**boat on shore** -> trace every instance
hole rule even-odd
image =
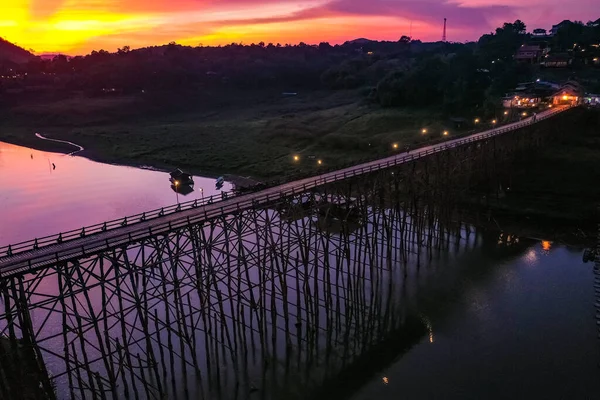
[[[194,184],[194,182],[191,174],[183,172],[182,170],[178,169],[176,169],[176,170],[170,173],[170,177],[169,180],[172,184],[176,186],[181,185],[186,185],[190,186]]]

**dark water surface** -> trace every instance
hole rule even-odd
[[[599,341],[594,308],[593,265],[581,262],[581,250],[553,245],[548,242],[532,242],[518,250],[494,246],[490,238],[458,261],[442,262],[428,291],[419,294],[413,306],[430,319],[432,333],[393,364],[385,367],[351,399],[357,400],[370,399],[519,399],[529,398],[550,399],[600,399]]]
[[[144,169],[102,164],[80,157],[44,152],[0,142],[0,246],[67,231],[175,204],[187,201],[220,193],[215,187],[215,179],[195,177],[194,191],[187,196],[177,195],[170,187],[167,173]],[[221,190],[228,191],[232,187],[227,182]]]
[[[89,304],[80,293],[71,294],[73,308],[82,315],[99,315],[107,310],[115,312],[98,331],[100,339],[115,343],[129,343],[128,351],[139,358],[149,376],[156,362],[149,362],[144,334],[140,329],[138,293],[145,293],[156,325],[150,324],[151,344],[156,354],[172,341],[165,357],[176,355],[169,372],[159,373],[166,396],[148,398],[283,399],[489,399],[600,399],[600,353],[596,315],[593,265],[581,263],[582,250],[544,241],[510,237],[498,232],[462,232],[455,245],[431,253],[411,244],[409,260],[398,255],[399,242],[397,236],[383,236],[373,242],[374,226],[367,224],[349,233],[349,246],[337,252],[320,248],[306,258],[306,269],[294,267],[293,257],[302,249],[297,234],[299,225],[283,221],[282,214],[274,210],[261,210],[262,219],[276,227],[266,236],[264,226],[245,225],[236,249],[228,248],[237,238],[219,239],[218,235],[201,260],[215,264],[235,255],[243,245],[251,256],[256,243],[278,244],[277,252],[291,253],[291,259],[257,257],[250,266],[238,262],[224,263],[230,275],[215,282],[196,276],[196,254],[188,242],[180,242],[177,288],[186,294],[174,297],[173,282],[167,283],[163,297],[161,273],[175,274],[169,260],[162,258],[150,272],[141,269],[116,278],[121,298],[112,295],[105,303],[103,291],[112,289],[110,281],[96,282],[98,268],[91,259],[83,283],[89,287]],[[174,204],[177,200],[165,173],[96,163],[82,158],[42,152],[0,143],[0,246]],[[72,387],[65,371],[69,365],[106,375],[104,354],[100,352],[92,329],[78,327],[75,319],[64,320],[60,306],[50,310],[44,299],[58,295],[60,276],[49,274],[26,277],[31,280],[30,314],[47,371],[54,378],[59,398],[69,398]],[[322,246],[325,237],[333,244],[343,238],[336,233],[323,234],[317,227],[318,216],[305,217],[301,228],[311,232],[314,247]],[[141,369],[133,365],[131,374],[121,373],[114,398],[122,398],[125,384],[142,388]],[[181,330],[166,322],[165,311],[175,306],[192,339],[183,344]],[[203,187],[205,196],[216,193],[213,179],[196,178],[196,189]],[[78,345],[66,363],[61,358],[65,328],[67,342]],[[380,246],[377,259],[357,257],[357,250]],[[239,291],[234,300],[219,301],[232,285]],[[361,354],[362,344],[376,342],[380,336],[382,343]],[[416,317],[417,324],[402,324],[400,319]],[[288,268],[285,273],[275,273],[280,261]],[[180,201],[202,197],[198,190]],[[136,248],[126,250],[135,261]],[[208,226],[200,228],[206,235],[213,231]],[[87,342],[83,343],[79,330],[84,331]],[[0,320],[0,329],[5,331],[6,321]],[[377,211],[377,219],[390,210]],[[179,358],[188,362],[176,368]],[[146,243],[148,255],[155,251]],[[144,281],[145,292],[137,284]],[[394,251],[385,251],[393,243]]]

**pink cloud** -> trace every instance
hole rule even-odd
[[[413,37],[423,40],[440,40],[443,18],[448,18],[448,38],[453,41],[476,40],[483,34],[492,31],[504,22],[522,19],[530,29],[540,27],[549,29],[551,25],[565,19],[588,21],[600,17],[597,0],[446,0],[12,0],[8,10],[23,20],[5,21],[5,26],[13,26],[3,34],[8,38],[39,51],[54,50],[85,52],[100,48],[111,50],[126,44],[136,47],[155,45],[167,42],[225,44],[233,41],[298,42],[317,43],[324,40],[333,43],[357,37],[367,37],[373,39],[397,40],[401,35],[408,34],[412,25]],[[0,25],[3,17],[0,12]]]

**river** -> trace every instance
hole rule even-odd
[[[152,210],[190,200],[199,199],[231,190],[231,184],[225,183],[221,190],[215,189],[215,178],[194,177],[194,191],[188,195],[178,194],[171,189],[168,173],[144,169],[98,163],[82,157],[40,151],[0,142],[0,246],[67,231]]]
[[[304,277],[295,270],[272,282],[287,288],[263,292],[264,315],[256,302],[247,298],[206,311],[194,311],[188,319],[196,325],[193,341],[182,342],[175,326],[152,333],[152,345],[174,341],[173,354],[183,354],[188,371],[177,369],[160,374],[170,398],[199,398],[203,392],[220,399],[303,399],[329,378],[330,371],[344,370],[351,354],[378,335],[373,332],[388,334],[383,351],[370,353],[347,378],[314,398],[382,399],[504,399],[508,398],[593,399],[600,393],[600,360],[593,265],[582,263],[582,248],[475,229],[467,236],[464,231],[454,245],[416,263],[414,258],[402,267],[396,258],[389,268],[382,263],[368,280],[357,278],[356,270],[330,272],[318,256],[306,261],[315,267]],[[177,199],[168,182],[166,173],[97,163],[82,158],[42,152],[0,143],[0,245],[55,233],[176,203]],[[63,352],[64,322],[59,312],[49,315],[44,306],[31,311],[34,325],[44,326],[48,352],[43,355],[50,375],[61,376],[56,382],[59,398],[69,398],[69,381],[63,373],[64,364],[50,354]],[[209,286],[207,295],[189,291],[186,297],[156,297],[152,305],[162,325],[164,310],[179,301],[176,312],[184,312],[211,298]],[[129,311],[128,316],[114,317],[115,326],[101,330],[118,342],[121,336],[120,319],[135,327],[138,315]],[[426,329],[404,334],[394,315],[416,316]],[[235,285],[261,281],[268,262],[262,261]],[[214,179],[196,178],[196,188],[203,187],[205,195],[215,194]],[[42,294],[55,294],[56,280],[52,275],[42,281]],[[355,247],[368,247],[369,236],[352,232]],[[98,353],[91,329],[87,351],[90,357]],[[91,298],[96,314],[101,311],[98,288]],[[195,277],[185,275],[179,285],[193,288]],[[155,274],[145,284],[149,287],[161,288]],[[278,212],[267,210],[271,222],[277,226]],[[214,284],[223,294],[228,290],[225,280]],[[282,317],[290,310],[299,318],[289,321]],[[109,299],[111,311],[121,306],[117,300]],[[191,250],[183,253],[182,260],[192,261]],[[133,330],[137,340],[144,341],[141,330]],[[123,294],[133,281],[123,280]],[[105,366],[99,361],[92,368],[102,371]],[[200,357],[190,355],[191,342]],[[199,190],[184,199],[200,198]],[[80,312],[89,313],[85,305],[79,303]],[[329,265],[334,266],[336,257],[331,254]],[[286,238],[291,232],[274,232]],[[75,321],[67,323],[75,333]],[[81,338],[73,332],[73,344]],[[198,362],[196,375],[190,370]],[[132,376],[128,384],[140,378]]]

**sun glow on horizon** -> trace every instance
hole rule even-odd
[[[462,1],[432,0],[425,5],[418,2],[400,2],[392,7],[388,2],[369,2],[365,0],[293,0],[282,2],[275,0],[222,0],[217,3],[204,0],[9,0],[0,5],[0,34],[7,40],[38,53],[59,52],[75,55],[102,49],[112,51],[127,45],[133,48],[165,44],[172,41],[189,45],[224,45],[232,42],[245,43],[270,42],[283,44],[304,42],[311,44],[327,41],[333,44],[361,37],[379,40],[398,40],[403,34],[424,40],[438,40],[441,36],[441,18],[449,16],[449,37],[453,40],[475,39],[493,27],[497,19],[514,20],[514,0],[497,0],[492,7],[487,0],[466,0]]]

